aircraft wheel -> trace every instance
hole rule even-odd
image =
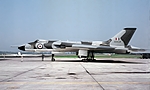
[[[52,60],[55,61],[55,59]]]
[[[52,57],[51,61],[55,61],[54,57],[53,59]]]
[[[85,59],[82,59],[83,62],[87,62],[89,60]]]
[[[96,61],[96,59],[88,59],[88,61],[93,62],[91,61]]]

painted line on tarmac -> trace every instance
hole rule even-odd
[[[53,84],[51,85],[56,84],[97,84],[97,82],[4,82],[0,82],[0,84]],[[98,82],[100,84],[139,84],[150,85],[150,82]]]

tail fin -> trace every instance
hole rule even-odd
[[[125,28],[117,34],[109,40],[112,40],[110,42],[110,46],[117,47],[123,47],[127,46],[133,35],[136,29],[137,28]]]

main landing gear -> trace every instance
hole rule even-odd
[[[89,52],[87,56],[83,59],[81,60],[84,61],[95,61],[97,59],[94,59],[94,53],[93,52]]]

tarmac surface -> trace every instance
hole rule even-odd
[[[69,59],[67,58],[56,58],[55,62],[50,61],[48,57],[44,59],[46,60],[41,62],[41,58],[24,58],[22,63],[20,58],[5,58],[7,59],[0,58],[0,90],[86,90],[138,90],[150,90],[150,59],[136,59],[114,58],[101,58],[96,60],[98,61],[90,62],[82,62],[80,59],[76,58]]]

